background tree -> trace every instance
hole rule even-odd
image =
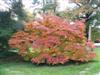
[[[99,23],[100,17],[99,19],[100,11],[100,0],[69,0],[70,3],[72,3],[76,4],[76,7],[74,9],[70,10],[71,9],[66,9],[66,11],[58,13],[60,17],[61,16],[63,19],[64,17],[67,21],[71,22],[70,21],[78,20],[76,19],[83,20],[86,24],[86,37],[88,38],[89,37],[88,32],[89,34],[89,26],[90,26],[94,27],[92,28],[93,32],[95,28],[100,25],[100,21]]]
[[[100,0],[71,0],[78,5],[78,7],[77,9],[79,12],[76,12],[78,16],[79,15],[79,18],[84,19],[86,20],[86,26],[88,26],[86,27],[87,37],[90,37],[88,36],[88,32],[89,32],[89,26],[92,26],[92,32],[95,33],[95,31],[98,32],[98,29],[97,26],[100,26],[100,22],[99,21],[100,21],[100,17],[99,17],[100,16]],[[100,38],[100,36],[99,37]],[[97,30],[97,31],[96,30]],[[90,33],[91,34],[91,33]],[[96,34],[95,35],[96,35]],[[94,38],[93,39],[94,39]]]
[[[57,0],[40,0],[42,1],[37,0],[33,0],[33,5],[37,4],[41,4],[42,6],[43,7],[39,10],[44,12],[42,13],[53,13],[53,15],[56,11],[57,5]],[[37,9],[39,9],[38,7]]]
[[[10,16],[12,14],[8,11],[3,11],[1,12],[0,13],[0,49],[4,49],[3,50],[7,48],[8,44],[7,46],[7,40],[10,36],[13,31],[12,30],[13,26],[11,25],[15,23],[14,19],[13,21]]]
[[[22,0],[3,0],[4,2],[7,6],[6,8],[5,6],[6,11],[4,11],[0,10],[0,48],[1,50],[8,49],[7,41],[12,34],[13,32],[24,28],[23,27],[22,24],[23,26],[23,21],[26,21],[27,20],[27,16],[24,9],[23,8]]]

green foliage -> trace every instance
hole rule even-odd
[[[8,11],[0,11],[0,50],[3,50],[8,48],[8,43],[7,45],[9,37],[13,34],[12,33],[18,30],[22,30],[23,28],[23,21],[27,20],[27,16],[26,13],[23,8],[22,0],[4,0],[5,4],[6,4],[10,7],[8,7]],[[17,18],[17,20],[13,19],[16,18]]]
[[[0,58],[4,58],[3,59],[11,56],[15,56],[16,54],[16,53],[4,50],[0,51]]]
[[[92,30],[92,40],[95,41],[98,39],[100,39],[100,28],[95,28],[93,29]]]
[[[12,22],[14,21],[10,18],[11,13],[7,11],[3,12],[4,11],[0,12],[0,18],[1,22],[0,23],[0,45],[1,43],[0,47],[0,51],[2,49],[6,49],[8,47],[7,42],[8,39],[11,35],[13,31],[12,27],[13,28]]]
[[[18,20],[27,20],[26,16],[27,17],[25,10],[23,8],[22,0],[14,0],[13,2],[12,0],[11,6],[12,6],[11,10],[18,16]]]

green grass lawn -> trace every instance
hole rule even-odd
[[[100,48],[96,48],[95,51],[97,53],[97,57],[91,62],[82,64],[75,64],[71,63],[63,65],[50,66],[46,65],[42,65],[38,66],[34,64],[27,62],[22,62],[15,59],[13,59],[13,61],[6,60],[6,58],[4,61],[4,58],[1,62],[0,60],[0,75],[99,75],[100,71]]]

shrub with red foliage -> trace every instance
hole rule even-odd
[[[19,49],[19,54],[26,60],[30,60],[34,63],[41,64],[39,63],[55,64],[59,64],[59,63],[63,64],[69,61],[70,60],[77,61],[86,62],[94,58],[95,57],[95,53],[94,53],[90,50],[87,49],[87,47],[91,49],[94,47],[92,43],[89,40],[87,43],[87,38],[86,40],[84,31],[85,27],[85,24],[80,21],[75,21],[74,24],[69,24],[62,19],[56,16],[46,15],[47,16],[43,16],[43,19],[38,21],[31,21],[25,24],[25,26],[24,31],[19,31],[14,34],[9,41],[9,45],[11,48],[15,48]]]

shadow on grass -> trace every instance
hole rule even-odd
[[[70,60],[72,61],[67,62],[64,64],[58,64],[54,65],[50,64],[44,64],[46,63],[42,64],[35,64],[31,63],[34,65],[38,67],[39,65],[39,67],[42,66],[40,67],[44,66],[57,67],[62,66],[66,66],[77,65],[75,66],[79,65],[77,66],[82,65],[91,64],[99,62],[100,61],[94,60],[87,62],[77,62]]]
[[[5,63],[6,64],[12,63],[25,64],[29,64],[33,65],[37,67],[47,66],[51,67],[64,66],[77,65],[81,65],[95,63],[100,62],[98,60],[94,60],[87,62],[77,62],[70,60],[71,61],[64,63],[66,64],[59,64],[55,65],[47,64],[43,63],[45,64],[38,64],[32,63],[29,61],[24,61],[22,57],[21,59],[21,55],[20,57],[17,53],[11,52],[8,51],[6,55],[6,53],[4,53],[4,57],[0,57],[0,62],[1,64]]]

